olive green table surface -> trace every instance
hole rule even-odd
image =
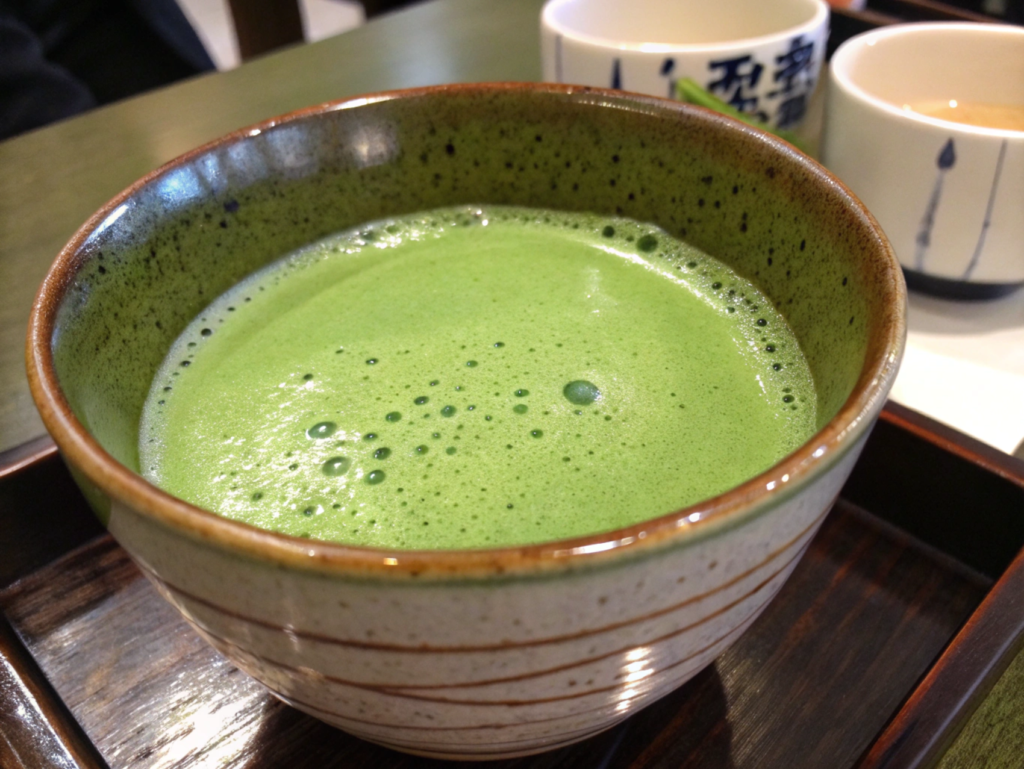
[[[97,110],[0,143],[0,406],[0,453],[44,434],[28,392],[23,361],[25,326],[34,294],[53,258],[77,228],[103,203],[139,177],[185,151],[235,129],[308,105],[368,92],[450,82],[539,80],[539,13],[543,0],[434,0],[379,19],[337,37],[271,54],[231,71],[207,75]],[[1013,663],[942,760],[941,769],[1024,766],[1024,654]]]

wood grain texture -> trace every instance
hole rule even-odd
[[[0,482],[12,477],[21,472],[27,470],[57,453],[57,448],[51,437],[47,434],[38,437],[13,448],[0,452]]]
[[[1024,463],[893,402],[888,403],[865,450],[844,489],[844,496],[993,579],[1000,576],[1024,545]]]
[[[943,552],[971,564],[976,569],[999,579],[975,615],[964,626],[859,764],[860,769],[909,769],[934,765],[966,722],[965,744],[993,746],[981,732],[983,722],[967,719],[1020,650],[1024,637],[1024,463],[909,409],[890,402],[872,436],[868,448],[843,493],[921,537]],[[986,704],[988,711],[1016,711],[1024,696],[1024,687],[1000,686]],[[974,765],[980,767],[1000,753],[974,755]]]
[[[241,127],[306,106],[367,92],[460,81],[535,80],[540,78],[538,21],[542,0],[493,3],[488,0],[438,0],[384,16],[343,35],[265,56],[231,71],[207,75],[96,110],[76,118],[0,143],[0,283],[5,293],[0,308],[0,451],[15,447],[44,433],[28,392],[23,361],[27,319],[36,290],[57,253],[81,224],[108,199],[143,175],[185,151]]]
[[[106,764],[47,681],[4,618],[0,616],[0,725],[0,765],[6,769],[36,769],[43,766],[58,769],[106,769]]]
[[[1022,551],[985,598],[978,610],[967,622],[858,765],[858,769],[916,769],[933,766],[956,736],[965,722],[1017,654],[1024,642],[1024,613],[1021,598],[1024,594],[1024,551]]]
[[[488,764],[498,769],[625,769],[667,769],[671,767],[851,767],[989,587],[984,579],[858,509],[840,501],[783,591],[738,643],[684,687],[613,730],[581,744],[535,757]],[[385,769],[441,765],[385,750],[348,736],[280,704],[211,649],[164,603],[111,539],[103,537],[0,592],[0,604],[59,693],[112,767],[340,767]]]
[[[892,401],[888,401],[882,415],[882,421],[942,450],[951,458],[960,458],[975,467],[1000,478],[1024,490],[1024,460],[1017,456],[1008,454],[921,413]]]
[[[1024,710],[1018,705],[1020,693],[1024,691],[1024,655],[1018,655],[970,720],[965,728],[938,763],[938,769],[970,769],[979,766],[979,757],[985,757],[986,769],[1019,769],[1024,755]]]

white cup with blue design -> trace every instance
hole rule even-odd
[[[986,299],[1004,295],[1024,287],[1024,28],[997,24],[929,23],[888,26],[854,37],[838,48],[831,61],[821,160],[865,203],[884,229],[902,265],[911,289],[951,299]]]
[[[795,129],[803,121],[825,57],[829,15],[828,6],[823,0],[593,0],[548,0],[541,15],[541,44],[544,81],[613,88],[676,99],[678,81],[687,78],[718,99],[774,128]]]

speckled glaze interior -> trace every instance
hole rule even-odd
[[[586,91],[572,96],[516,89],[493,92],[471,89],[438,94],[424,93],[302,114],[191,155],[132,191],[79,246],[73,283],[59,311],[55,361],[68,400],[77,416],[114,458],[137,470],[137,421],[155,369],[182,328],[214,298],[244,276],[294,248],[365,220],[459,203],[510,203],[558,209],[606,212],[652,222],[706,250],[758,282],[786,315],[811,363],[819,393],[819,413],[830,420],[850,394],[861,373],[874,325],[889,319],[884,292],[869,289],[869,283],[892,278],[857,262],[878,235],[857,222],[840,195],[821,195],[818,169],[804,166],[752,133],[741,137],[711,129],[717,118],[656,102]]]
[[[893,380],[904,341],[904,288],[897,263],[873,219],[829,173],[784,143],[710,112],[658,99],[564,86],[474,84],[383,94],[305,110],[229,136],[177,159],[127,190],[88,221],[60,255],[40,292],[30,325],[29,380],[44,420],[102,518],[163,592],[211,642],[290,703],[362,736],[412,752],[463,759],[532,753],[598,732],[695,673],[747,626],[786,578],[846,476]],[[809,443],[760,477],[714,500],[622,531],[530,548],[439,553],[394,553],[289,539],[220,518],[173,499],[136,476],[138,418],[153,375],[175,337],[209,302],[239,279],[298,246],[359,223],[397,214],[462,203],[495,203],[602,212],[655,223],[718,257],[758,284],[789,320],[810,363],[818,391],[821,430]],[[672,642],[664,653],[693,660],[690,673],[672,663],[623,701],[622,681],[600,690],[603,703],[572,723],[534,728],[522,724],[525,711],[475,724],[477,706],[454,700],[434,712],[421,696],[415,714],[394,706],[393,682],[383,685],[380,703],[364,693],[349,702],[351,657],[313,656],[300,642],[306,617],[311,648],[334,632],[334,650],[361,632],[383,639],[396,625],[421,648],[495,650],[495,661],[472,657],[471,671],[427,660],[404,667],[407,685],[444,668],[449,681],[482,676],[517,637],[575,639],[581,627],[609,627],[608,671],[638,649],[661,649],[651,639],[619,637],[635,608],[651,604],[654,617],[754,579],[767,552],[793,556],[745,595],[745,609],[695,652]],[[349,607],[393,597],[401,591],[406,608],[377,627],[374,610],[340,619],[336,628],[315,609],[325,601]],[[588,651],[543,648],[521,665],[547,665]],[[449,724],[442,736],[407,731],[424,711]],[[283,647],[271,631],[264,643],[239,617],[290,633]],[[439,602],[453,601],[449,624],[434,626]],[[588,613],[595,591],[602,592],[601,621]],[[444,589],[406,593],[417,579]],[[475,621],[468,605],[477,609],[501,627]],[[643,596],[614,586],[636,583]],[[456,602],[445,590],[468,591]],[[674,574],[670,590],[658,581]]]

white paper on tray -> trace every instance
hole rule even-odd
[[[989,302],[951,302],[910,295],[907,351],[891,396],[897,402],[919,411],[1008,453],[1012,453],[1024,439],[1024,294],[1024,289],[1009,297]]]

